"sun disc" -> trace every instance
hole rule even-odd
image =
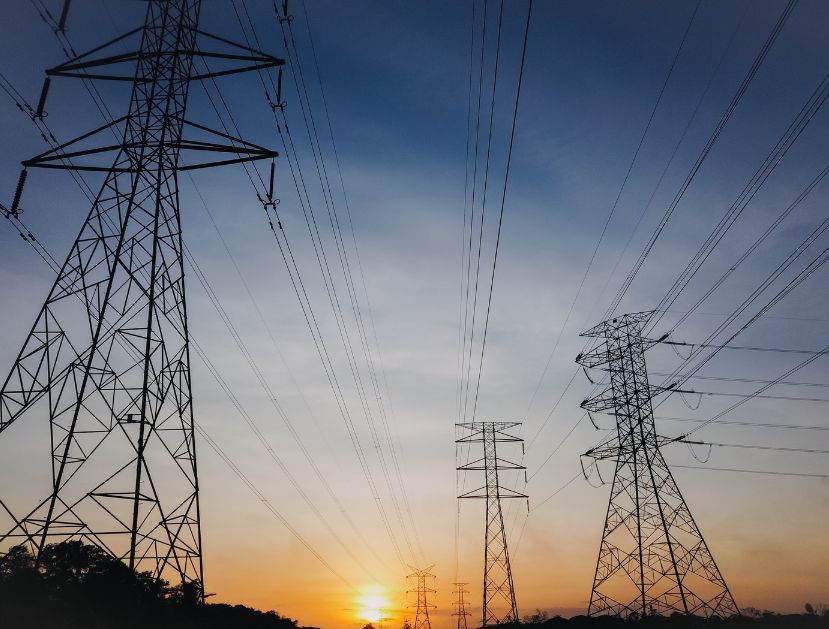
[[[383,610],[388,607],[388,602],[383,592],[378,588],[371,588],[370,590],[359,597],[358,601],[360,610],[359,614],[362,619],[371,623],[378,623],[383,617]]]

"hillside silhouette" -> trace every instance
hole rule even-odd
[[[149,572],[133,572],[120,560],[114,559],[97,547],[76,540],[45,546],[37,566],[32,554],[22,546],[13,547],[5,556],[0,556],[0,625],[5,629],[44,627],[59,627],[63,629],[105,629],[184,628],[297,629],[297,622],[271,611],[263,612],[240,605],[202,604],[198,602],[198,589],[194,584],[171,585],[166,581],[154,579]]]

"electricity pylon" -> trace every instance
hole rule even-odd
[[[581,407],[590,412],[611,411],[616,417],[617,434],[585,454],[597,460],[615,460],[615,470],[589,607],[588,615],[612,614],[626,617],[678,613],[710,617],[722,617],[738,614],[738,609],[710,551],[683,498],[660,449],[665,442],[656,433],[652,408],[652,397],[671,389],[649,385],[644,352],[659,342],[642,336],[643,328],[653,312],[641,312],[622,316],[601,323],[581,335],[603,339],[602,343],[590,352],[578,356],[575,362],[587,368],[602,367],[610,376],[610,386],[600,394],[582,402]]]
[[[144,25],[48,71],[38,109],[41,116],[52,76],[132,83],[128,114],[26,161],[10,212],[17,214],[28,168],[56,168],[104,173],[104,180],[88,215],[0,391],[0,432],[14,439],[12,427],[24,414],[32,420],[49,419],[51,478],[45,498],[32,507],[10,497],[13,481],[7,477],[0,500],[0,551],[12,544],[25,544],[38,556],[47,543],[74,539],[97,545],[134,569],[195,584],[203,592],[199,491],[191,388],[189,339],[184,277],[178,183],[178,171],[275,157],[277,153],[185,119],[190,82],[283,65],[283,61],[199,30],[200,0],[149,0]]]
[[[474,443],[479,442],[483,444],[483,457],[456,468],[462,471],[484,470],[485,486],[460,494],[459,499],[486,499],[482,626],[518,621],[518,614],[501,503],[501,499],[528,498],[525,494],[519,493],[500,484],[499,472],[506,470],[525,470],[524,466],[498,457],[497,443],[523,443],[522,439],[509,433],[510,429],[521,425],[516,422],[475,422],[456,424],[460,428],[469,432],[456,443]]]
[[[456,595],[456,600],[455,602],[456,608],[452,615],[457,617],[457,622],[456,629],[468,629],[467,617],[471,615],[470,612],[466,611],[466,603],[464,595],[470,593],[464,588],[468,583],[457,582],[454,583],[455,589],[452,593]]]
[[[412,578],[416,579],[416,590],[407,590],[407,594],[416,592],[417,600],[415,605],[410,605],[407,607],[416,607],[415,621],[413,629],[431,629],[429,613],[429,609],[436,609],[436,606],[428,603],[427,595],[436,593],[436,590],[427,586],[427,578],[436,578],[430,571],[433,566],[423,569],[418,569],[410,566],[413,572],[406,577],[407,579]]]

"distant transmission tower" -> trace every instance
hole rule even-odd
[[[476,422],[456,424],[468,433],[456,441],[460,443],[472,443],[479,442],[483,444],[483,456],[456,469],[464,471],[484,470],[485,485],[460,495],[461,499],[486,499],[485,561],[484,565],[482,625],[486,626],[508,622],[518,622],[518,614],[501,503],[502,498],[528,498],[524,495],[499,484],[499,472],[506,470],[524,470],[524,466],[499,458],[496,444],[504,442],[522,442],[522,438],[509,434],[509,430],[521,425],[516,422]]]
[[[436,578],[430,571],[433,566],[423,569],[410,568],[414,571],[406,577],[416,579],[416,590],[407,590],[407,593],[416,593],[417,597],[417,601],[415,605],[409,605],[409,607],[416,607],[415,621],[413,629],[431,629],[429,610],[437,607],[428,603],[427,595],[436,593],[436,590],[427,586],[427,578]]]
[[[132,83],[128,114],[26,162],[10,212],[17,214],[28,167],[56,168],[104,173],[104,180],[88,215],[0,391],[0,431],[6,431],[26,413],[33,422],[48,418],[51,435],[51,482],[43,501],[22,506],[9,477],[3,485],[0,550],[23,543],[38,555],[47,543],[73,539],[96,544],[134,569],[203,586],[199,493],[191,389],[190,356],[178,190],[178,171],[276,157],[276,153],[185,119],[190,82],[281,65],[283,61],[199,30],[200,0],[149,0],[144,25],[48,71],[38,110],[41,117],[51,78],[61,76]]]
[[[581,403],[588,412],[612,411],[616,416],[617,435],[586,453],[596,460],[610,459],[616,462],[613,482],[589,607],[588,615],[612,614],[629,617],[676,612],[707,617],[724,617],[740,613],[659,449],[663,442],[656,434],[652,410],[652,397],[669,389],[649,385],[644,352],[660,341],[642,337],[643,327],[654,313],[644,312],[621,316],[599,324],[581,335],[605,339],[603,343],[588,353],[577,356],[576,363],[591,368],[601,366],[610,373],[610,387],[598,395]]]
[[[456,608],[452,615],[457,617],[457,622],[456,629],[468,629],[467,617],[471,615],[470,612],[466,611],[466,603],[464,595],[470,593],[465,589],[466,583],[457,582],[453,584],[456,588],[453,592],[456,596]]]

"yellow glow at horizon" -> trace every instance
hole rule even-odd
[[[388,600],[386,596],[384,588],[380,586],[371,586],[363,589],[363,593],[358,599],[358,614],[361,619],[373,623],[377,623],[383,618],[384,610],[388,609]]]

